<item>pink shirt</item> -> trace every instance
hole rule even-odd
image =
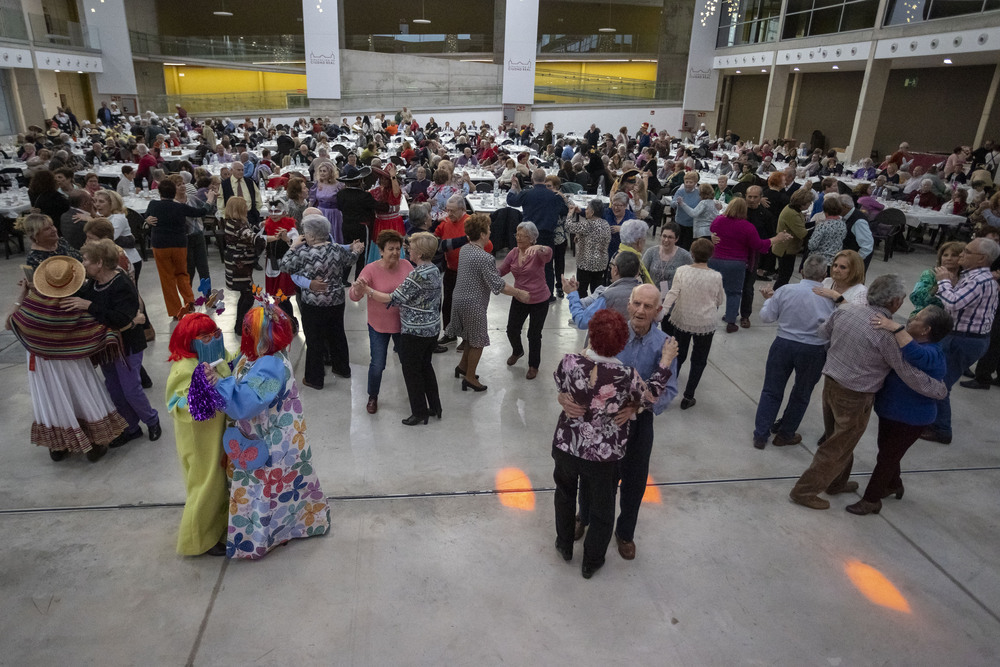
[[[384,269],[380,261],[370,263],[365,266],[360,274],[359,278],[365,278],[374,289],[380,292],[391,294],[398,286],[402,284],[414,268],[410,262],[401,258],[393,272]],[[367,306],[367,316],[368,324],[377,332],[391,334],[401,332],[399,307],[389,307],[372,299],[368,299]],[[353,286],[349,291],[349,295],[352,301],[358,301],[364,297],[364,293]]]
[[[515,287],[526,290],[529,294],[531,304],[536,304],[549,299],[551,295],[545,281],[544,265],[552,259],[553,252],[550,247],[543,246],[541,250],[523,263],[519,263],[519,249],[513,248],[504,259],[499,270],[501,277],[511,272],[515,279]]]
[[[770,239],[761,239],[755,227],[748,220],[732,218],[720,215],[711,224],[711,231],[720,237],[720,241],[715,247],[713,258],[720,260],[735,260],[747,262],[752,256],[752,252],[765,253],[770,251],[771,246]]]

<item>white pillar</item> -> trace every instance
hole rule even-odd
[[[718,20],[716,16],[702,17],[696,10],[692,22],[684,91],[683,108],[684,128],[665,128],[672,132],[682,129],[692,132],[696,132],[700,123],[698,112],[714,112],[718,91],[718,71],[713,68],[714,53],[717,36]]]
[[[514,105],[514,121],[520,124],[530,122],[531,106],[534,100],[535,66],[537,46],[538,14],[539,0],[505,0],[505,20],[502,99],[503,105]]]
[[[337,0],[303,0],[303,17],[307,86],[311,108],[322,110],[339,116],[340,109],[341,89],[339,9]]]
[[[96,83],[96,94],[103,96],[115,95],[133,97],[137,95],[137,88],[125,9],[123,0],[82,0],[83,12],[83,19],[88,29],[97,29],[103,70],[94,76]]]
[[[892,63],[890,59],[874,59],[875,50],[873,48],[867,64],[853,126],[851,138],[844,161],[850,163],[869,157],[873,147],[877,124],[875,120],[880,116]]]
[[[770,73],[760,135],[760,142],[775,138],[781,138],[781,119],[785,105],[785,98],[788,90],[789,66],[773,66]]]
[[[981,146],[985,139],[985,132],[995,104],[998,90],[1000,87],[1000,63],[995,68],[994,73],[984,106],[973,145],[976,147]]]

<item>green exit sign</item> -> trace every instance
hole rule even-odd
[[[916,88],[918,81],[918,77],[910,77],[904,79],[904,88]]]

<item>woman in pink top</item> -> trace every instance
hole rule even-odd
[[[530,298],[526,304],[512,299],[507,324],[507,335],[512,348],[512,353],[507,360],[507,366],[512,366],[524,355],[521,333],[525,320],[529,319],[527,336],[529,352],[527,379],[534,379],[537,375],[540,359],[542,331],[547,313],[550,293],[545,281],[544,267],[552,259],[553,251],[551,247],[536,244],[538,231],[534,223],[526,221],[518,225],[515,236],[517,247],[511,250],[502,262],[499,272],[501,276],[512,273],[515,279],[515,287],[527,291]]]
[[[730,203],[724,212],[711,223],[711,232],[719,237],[712,259],[708,263],[709,267],[722,274],[726,298],[725,317],[727,334],[739,331],[736,321],[742,296],[744,278],[750,258],[754,252],[763,254],[770,252],[772,244],[792,239],[791,235],[784,231],[769,239],[761,239],[755,227],[747,220],[748,211],[745,199],[737,196]]]
[[[388,352],[390,337],[396,347],[399,343],[400,327],[400,315],[398,306],[389,307],[369,299],[367,306],[367,312],[371,357],[368,374],[368,394],[367,413],[373,414],[377,413],[379,392]],[[375,242],[381,253],[381,259],[366,265],[359,275],[359,279],[377,291],[392,294],[414,269],[410,262],[399,257],[403,238],[396,230],[387,229],[380,232]],[[352,301],[360,301],[365,295],[366,289],[361,282],[356,281],[348,292]]]

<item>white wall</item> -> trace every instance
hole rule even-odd
[[[591,123],[596,124],[601,131],[614,134],[623,126],[627,127],[630,134],[634,134],[643,122],[648,122],[653,127],[677,135],[681,126],[682,111],[679,106],[668,107],[664,106],[593,108],[570,108],[548,109],[535,105],[532,110],[532,121],[538,131],[548,122],[552,122],[556,133],[573,131],[580,133],[588,130]]]

